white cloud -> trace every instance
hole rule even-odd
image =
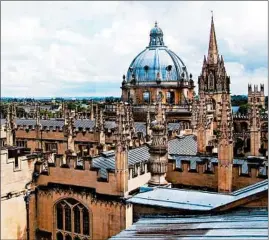
[[[268,48],[267,44],[268,26],[267,20],[268,14],[267,2],[135,2],[118,2],[1,2],[1,13],[2,17],[1,28],[1,62],[2,96],[53,96],[107,95],[120,95],[121,74],[125,74],[133,58],[149,44],[149,32],[156,19],[164,33],[165,44],[183,60],[195,80],[200,75],[203,59],[203,55],[207,54],[210,24],[210,11],[214,9],[214,16],[219,52],[223,55],[228,73],[231,78],[231,89],[234,94],[247,93],[247,82],[264,82],[267,91]],[[88,95],[85,86],[90,89]]]

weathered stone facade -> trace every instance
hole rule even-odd
[[[24,202],[25,186],[27,183],[31,181],[34,168],[34,164],[36,160],[35,155],[31,158],[27,158],[23,152],[24,149],[18,148],[8,148],[6,149],[1,149],[1,239],[24,239],[26,230],[26,207]]]

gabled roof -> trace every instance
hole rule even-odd
[[[155,206],[168,208],[181,209],[193,211],[210,211],[223,208],[222,207],[228,208],[231,204],[258,194],[268,191],[268,179],[262,181],[239,190],[231,193],[232,194],[226,194],[211,192],[192,190],[159,187],[153,188],[148,188],[148,191],[137,194],[131,198],[126,201],[134,204],[139,204],[151,206]]]

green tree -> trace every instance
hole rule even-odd
[[[243,104],[239,106],[238,112],[244,115],[248,114],[248,110],[250,109],[250,105],[247,103],[248,104]]]

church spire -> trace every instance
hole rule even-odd
[[[210,36],[208,52],[208,56],[207,58],[208,64],[217,64],[218,58],[218,50],[216,36],[214,24],[213,13],[212,11],[211,23]]]

